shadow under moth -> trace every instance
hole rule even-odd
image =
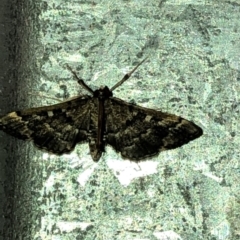
[[[76,74],[69,66],[67,66],[80,85],[88,91],[91,95],[82,95],[55,105],[27,109],[20,111],[16,111],[0,117],[0,129],[9,134],[17,138],[24,140],[31,140],[39,148],[51,153],[59,155],[71,152],[78,143],[88,142],[91,156],[94,161],[98,161],[105,150],[105,145],[109,145],[113,147],[116,152],[120,152],[122,157],[136,162],[142,160],[155,156],[162,151],[179,147],[201,136],[203,132],[201,128],[192,122],[185,119],[179,116],[159,111],[138,106],[114,97],[112,92],[127,80],[131,75],[146,59],[143,59],[133,70],[128,73],[116,84],[110,89],[106,86],[94,91],[81,79]]]

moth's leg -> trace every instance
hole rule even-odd
[[[84,80],[78,77],[75,71],[72,70],[68,64],[66,64],[66,66],[68,69],[78,81],[79,84],[85,89],[93,95],[94,91],[86,84],[85,84]]]
[[[136,67],[135,66],[133,70],[124,75],[124,76],[118,83],[113,86],[110,90],[113,91],[118,87],[124,83],[124,82],[130,78],[130,77],[136,70],[147,58],[143,59]]]

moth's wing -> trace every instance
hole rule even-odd
[[[59,155],[71,152],[77,143],[83,142],[87,140],[87,131],[89,127],[89,115],[92,102],[91,97],[86,95],[87,96],[81,96],[74,99],[50,106],[28,109],[20,111],[12,112],[0,118],[0,129],[9,134],[17,138],[24,140],[32,140],[37,147]]]
[[[105,105],[106,111],[106,143],[112,146],[117,152],[121,152],[122,157],[128,159],[137,161],[151,157],[164,150],[173,149],[181,146],[201,136],[203,132],[201,128],[192,122],[178,116],[134,105],[113,97],[109,99],[109,103]]]

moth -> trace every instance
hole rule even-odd
[[[88,91],[91,95],[82,95],[55,105],[27,109],[20,111],[11,112],[4,116],[0,117],[0,130],[22,140],[31,140],[38,148],[57,155],[61,155],[72,151],[78,143],[88,142],[92,159],[97,162],[101,157],[106,145],[112,146],[116,152],[120,152],[122,157],[136,162],[142,160],[155,156],[162,151],[179,147],[201,136],[203,132],[201,128],[192,122],[185,119],[179,116],[135,105],[124,101],[113,96],[113,91],[125,82],[146,59],[143,59],[133,70],[128,73],[117,83],[111,88],[104,86],[94,91],[67,65],[68,68],[81,86]]]

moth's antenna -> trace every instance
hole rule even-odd
[[[66,66],[68,69],[78,81],[79,84],[85,89],[93,95],[94,93],[94,91],[82,80],[84,79],[80,79],[77,75],[76,72],[72,70],[68,64],[66,64]]]
[[[118,87],[123,84],[126,80],[130,78],[130,77],[136,70],[147,58],[146,58],[142,60],[133,70],[126,74],[124,76],[120,81],[113,86],[110,90],[113,91]]]

